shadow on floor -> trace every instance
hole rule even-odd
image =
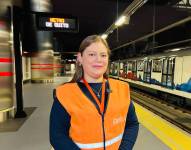
[[[34,111],[36,108],[37,107],[28,107],[24,108],[25,113],[26,111],[27,117],[25,118],[17,118],[9,119],[6,121],[2,123],[0,123],[0,132],[14,132],[18,130],[19,130],[19,129],[30,116]]]

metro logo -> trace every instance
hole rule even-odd
[[[116,125],[125,121],[126,119],[121,116],[117,117],[119,118],[114,118],[113,121],[113,125]]]

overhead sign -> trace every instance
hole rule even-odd
[[[61,14],[57,14],[43,13],[36,13],[36,22],[37,28],[38,30],[49,31],[54,31],[71,32],[78,32],[78,21],[77,17],[66,16]]]

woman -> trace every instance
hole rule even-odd
[[[55,150],[77,150],[81,149],[96,150],[131,150],[136,140],[139,126],[133,104],[130,100],[130,93],[128,84],[124,82],[108,78],[107,73],[110,51],[107,42],[97,35],[92,35],[84,39],[81,43],[77,57],[77,61],[76,72],[71,82],[57,87],[54,93],[54,101],[51,112],[50,119],[50,141]]]

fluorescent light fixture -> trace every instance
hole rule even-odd
[[[143,4],[144,3],[145,4],[148,0],[144,0]]]
[[[102,39],[106,39],[108,36],[108,34],[102,34],[101,37]]]
[[[148,57],[146,57],[142,59],[145,61],[148,60]]]
[[[178,55],[171,55],[168,57],[176,57]]]
[[[176,48],[171,50],[169,51],[177,51],[182,50],[180,48]]]
[[[60,54],[60,52],[54,52],[54,54]]]
[[[120,26],[126,22],[127,21],[127,17],[126,16],[122,16],[115,22],[115,26]]]

